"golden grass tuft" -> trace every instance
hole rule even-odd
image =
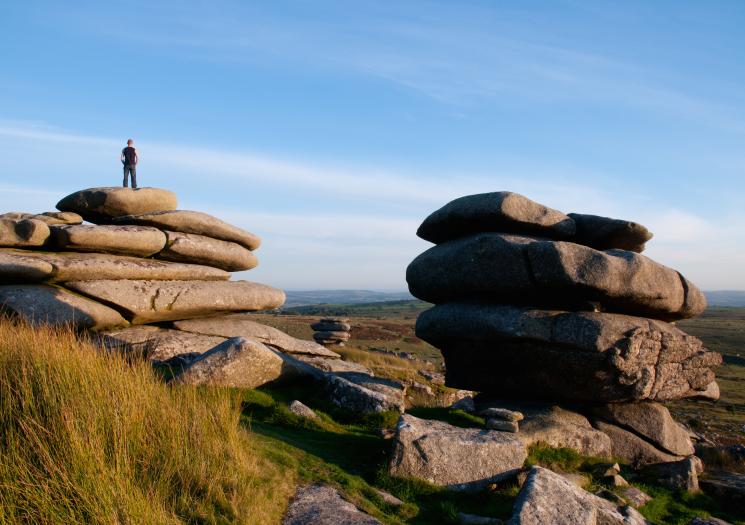
[[[30,326],[0,319],[0,523],[133,523],[278,523],[294,486],[294,475],[266,460],[253,436],[239,425],[239,404],[228,390],[165,386],[146,363],[127,363],[122,357],[104,352],[65,329]]]

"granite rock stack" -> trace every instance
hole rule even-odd
[[[680,273],[640,254],[653,235],[642,224],[592,215],[565,214],[512,192],[495,192],[458,198],[426,217],[417,234],[436,245],[418,256],[407,268],[407,281],[412,295],[436,305],[418,316],[416,334],[441,350],[446,363],[446,385],[481,392],[481,398],[505,400],[499,407],[522,410],[524,401],[580,406],[596,428],[611,436],[612,453],[636,463],[669,462],[694,453],[687,432],[675,422],[661,402],[690,397],[715,398],[719,395],[714,372],[722,356],[705,348],[700,340],[675,327],[674,321],[693,317],[703,312],[707,304],[703,293]]]
[[[328,317],[310,325],[314,332],[313,337],[316,342],[324,346],[331,345],[343,346],[351,338],[351,326],[348,318]]]

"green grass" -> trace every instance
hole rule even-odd
[[[239,425],[240,412],[237,400],[227,391],[165,386],[146,363],[128,363],[116,355],[104,354],[69,331],[32,327],[1,320],[0,325],[0,524],[133,523],[277,523],[294,488],[294,472],[266,459],[261,444]]]

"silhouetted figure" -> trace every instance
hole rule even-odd
[[[128,187],[128,176],[131,176],[132,188],[137,188],[136,175],[136,168],[139,158],[137,150],[133,147],[134,141],[130,138],[127,142],[127,146],[122,150],[121,157],[121,161],[123,164],[123,187]]]

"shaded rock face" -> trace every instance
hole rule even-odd
[[[46,243],[50,235],[50,230],[48,225],[44,222],[33,219],[23,219],[19,220],[7,219],[0,219],[0,246],[5,247],[40,247]]]
[[[611,453],[613,457],[619,458],[638,468],[659,463],[670,463],[679,461],[684,459],[684,457],[670,454],[658,448],[654,445],[629,431],[614,425],[600,421],[594,421],[596,428],[608,436],[611,442]]]
[[[262,385],[280,378],[283,371],[283,359],[263,344],[243,338],[233,338],[227,340],[193,360],[190,364],[174,377],[173,381],[178,383],[198,385],[210,384],[208,385],[242,388],[255,388]]]
[[[51,227],[53,243],[59,250],[74,251],[98,252],[146,257],[156,254],[164,248],[166,243],[166,235],[158,229],[138,226],[111,226],[73,225],[71,226],[55,226]]]
[[[645,403],[609,404],[596,407],[594,412],[596,416],[612,423],[629,429],[650,441],[660,448],[671,454],[687,456],[692,455],[695,451],[688,431],[680,425],[674,421],[667,408],[657,403],[643,402]]]
[[[493,233],[479,233],[432,247],[417,257],[408,267],[406,277],[411,293],[422,300],[436,303],[470,300],[575,309],[591,303],[598,303],[603,310],[668,320],[684,319],[700,314],[706,308],[706,300],[701,291],[675,271],[636,253],[619,250],[600,251],[576,244]]]
[[[339,492],[328,486],[317,484],[299,487],[289,505],[282,522],[285,525],[381,525],[380,521],[362,512],[353,505],[343,499]]]
[[[175,194],[166,190],[155,188],[145,188],[101,187],[83,190],[72,193],[58,202],[57,209],[64,212],[73,212],[92,222],[109,222],[112,218],[126,215],[147,213],[152,211],[173,210],[177,207],[177,199]]]
[[[405,405],[405,399],[406,389],[396,381],[373,377],[367,374],[356,372],[338,372],[334,373],[324,373],[319,376],[330,400],[333,404],[350,412],[360,414],[379,413],[387,411],[394,411],[403,412]]]
[[[181,355],[195,356],[203,354],[225,341],[224,337],[211,336],[191,333],[178,330],[168,329],[152,326],[138,326],[119,330],[102,332],[99,336],[102,343],[106,348],[140,356],[154,362],[163,362]]]
[[[98,281],[78,281],[65,283],[67,287],[79,293],[104,303],[113,305],[125,314],[133,324],[140,324],[205,316],[221,312],[266,310],[276,308],[283,304],[285,297],[282,291],[266,285],[245,281],[149,281],[127,280],[100,280]]]
[[[155,210],[149,213],[144,212],[139,214],[120,217],[114,220],[115,223],[148,225],[171,231],[201,235],[239,244],[250,250],[254,250],[258,248],[261,242],[260,238],[252,233],[248,232],[205,213],[194,211],[184,210],[162,211]]]
[[[467,303],[447,303],[436,306],[420,315],[415,326],[417,336],[441,349],[446,362],[447,384],[453,387],[493,393],[505,397],[570,399],[596,402],[644,400],[667,400],[693,396],[706,389],[715,378],[713,369],[721,363],[721,356],[704,348],[700,340],[684,333],[670,324],[643,318],[615,314],[537,310],[510,306]]]
[[[435,244],[479,232],[499,232],[532,234],[555,238],[569,238],[575,233],[574,221],[565,214],[542,205],[516,193],[508,192],[493,192],[458,198],[439,209],[426,218],[417,231],[418,236]]]
[[[732,473],[728,472],[719,472],[707,475],[706,479],[701,479],[699,483],[702,490],[708,495],[712,497],[721,505],[726,509],[737,510],[742,510],[745,506],[745,474]]]
[[[552,524],[581,525],[646,525],[646,521],[638,512],[629,507],[619,509],[611,502],[594,495],[574,485],[561,476],[541,467],[533,467],[515,503],[509,525],[539,525]]]
[[[573,241],[600,250],[614,249],[615,248],[639,253],[643,251],[646,243],[653,237],[652,233],[643,225],[630,221],[614,219],[595,215],[569,213],[569,217],[576,223],[576,233]]]
[[[443,422],[420,419],[410,415],[403,415],[398,422],[392,455],[389,465],[390,475],[421,478],[435,484],[455,490],[478,490],[494,482],[515,476],[527,456],[525,445],[513,434],[488,430],[458,428]]]
[[[127,321],[115,310],[99,303],[71,293],[58,287],[46,285],[6,285],[0,287],[0,310],[16,315],[33,324],[65,325],[81,329],[97,330],[114,326],[127,326]]]
[[[703,466],[700,459],[695,456],[691,456],[681,460],[668,463],[661,463],[650,465],[643,472],[656,478],[657,482],[674,490],[682,490],[690,492],[697,492],[699,489],[698,474],[703,473]]]

